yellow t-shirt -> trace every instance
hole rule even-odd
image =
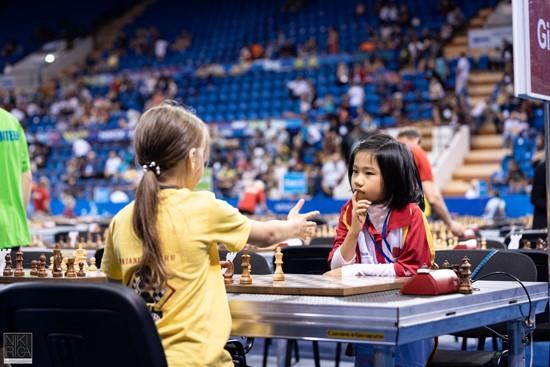
[[[168,269],[172,275],[167,281],[164,289],[144,290],[140,281],[145,274],[138,270],[142,252],[142,245],[132,229],[133,203],[129,204],[114,217],[110,225],[101,268],[110,278],[119,279],[143,297],[152,313],[163,344],[169,367],[218,366],[232,366],[230,355],[223,349],[231,330],[231,317],[220,266],[217,244],[222,242],[229,251],[239,251],[245,246],[251,229],[250,221],[227,203],[216,199],[211,192],[193,192],[187,189],[165,189],[160,192],[157,226],[163,256]]]

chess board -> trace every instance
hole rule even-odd
[[[240,285],[239,280],[240,276],[236,274],[233,278],[233,284],[226,284],[226,292],[231,293],[273,294],[280,295],[297,295],[320,296],[346,296],[384,291],[389,290],[400,289],[409,278],[360,277],[353,277],[341,279],[319,275],[285,274],[285,281],[273,281],[273,274],[269,275],[252,275],[253,283],[249,285]]]
[[[108,280],[105,274],[99,271],[87,272],[85,277],[60,277],[54,278],[48,270],[48,277],[39,277],[30,275],[30,269],[24,269],[25,275],[20,277],[10,276],[4,276],[0,275],[0,284],[6,284],[24,282],[34,281],[59,282],[79,282],[102,283],[107,283]]]

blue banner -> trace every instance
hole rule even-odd
[[[307,179],[305,173],[301,172],[289,172],[284,175],[283,180],[283,193],[291,195],[305,195],[307,192]]]

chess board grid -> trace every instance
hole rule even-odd
[[[225,286],[228,293],[238,293],[261,294],[284,295],[327,296],[346,296],[400,289],[404,283],[408,278],[361,277],[338,279],[321,275],[291,274],[285,274],[285,281],[273,281],[273,275],[252,275],[253,281],[251,285],[239,285],[240,275],[233,276],[233,283]]]

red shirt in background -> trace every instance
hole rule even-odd
[[[35,211],[46,212],[44,213],[49,213],[50,210],[48,206],[50,197],[48,190],[44,187],[40,186],[37,186],[33,188],[32,194],[32,198],[33,204]]]
[[[434,181],[430,162],[425,151],[419,146],[409,146],[410,149],[418,169],[421,182],[422,181]]]
[[[259,203],[265,202],[265,197],[264,190],[260,190],[254,187],[250,187],[245,190],[243,195],[237,204],[237,208],[242,211],[252,214],[256,213],[256,208]]]

